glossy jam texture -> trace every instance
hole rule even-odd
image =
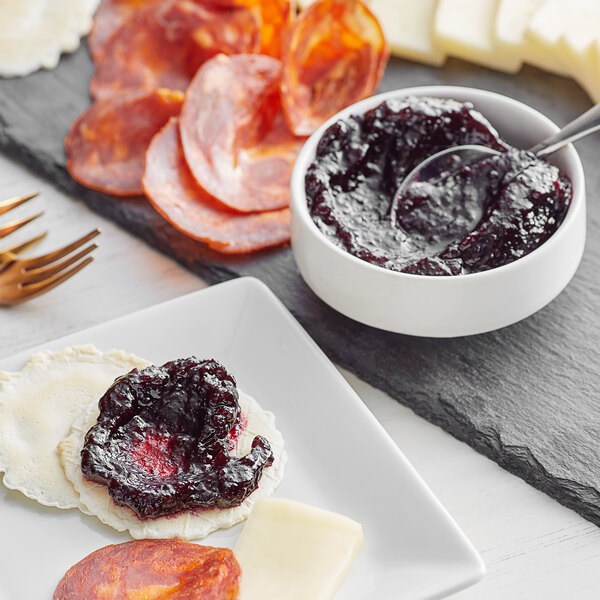
[[[564,218],[572,197],[571,182],[554,167],[530,153],[512,148],[502,141],[488,122],[472,106],[449,99],[407,97],[403,99],[386,101],[368,112],[339,121],[327,129],[319,143],[313,163],[309,166],[305,180],[308,207],[315,224],[332,242],[359,258],[388,269],[423,275],[455,275],[483,271],[509,263],[533,251],[554,233]],[[412,186],[408,197],[395,199],[396,191],[406,175],[423,160],[440,150],[464,144],[479,144],[498,150],[501,154],[460,170],[450,176]]]
[[[99,402],[100,413],[96,425],[87,433],[81,455],[82,471],[89,479],[107,485],[109,493],[118,504],[128,506],[141,518],[165,516],[192,509],[226,508],[238,505],[255,490],[264,468],[272,464],[273,456],[268,440],[258,435],[253,439],[251,452],[241,457],[232,456],[243,419],[240,410],[235,382],[222,365],[213,360],[201,360],[191,357],[131,372],[116,380]]]

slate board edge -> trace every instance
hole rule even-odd
[[[600,527],[600,493],[590,486],[583,486],[574,480],[552,478],[536,458],[528,447],[504,444],[499,433],[491,428],[486,428],[484,432],[476,428],[468,417],[440,398],[435,399],[428,397],[427,401],[411,403],[400,397],[384,378],[373,376],[368,373],[357,372],[357,366],[334,352],[326,352],[331,360],[365,380],[369,384],[383,391],[412,411],[490,459],[507,471],[513,474],[566,507],[573,510],[589,521]]]

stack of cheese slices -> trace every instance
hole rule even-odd
[[[600,0],[367,0],[369,6],[381,22],[393,53],[397,56],[438,66],[442,65],[449,55],[507,73],[516,73],[524,62],[557,74],[573,77],[588,93],[595,102],[600,102]]]

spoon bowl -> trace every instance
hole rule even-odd
[[[499,156],[500,152],[482,145],[462,145],[445,149],[432,155],[414,167],[403,180],[396,193],[396,198],[401,198],[406,196],[409,189],[415,182],[420,182],[444,178],[464,166],[473,164],[492,156]]]
[[[403,180],[397,191],[394,206],[406,199],[410,195],[410,191],[416,183],[422,183],[428,181],[438,181],[447,179],[462,168],[478,163],[491,156],[498,156],[500,152],[481,145],[462,145],[445,149],[432,155],[414,167]],[[562,128],[531,147],[529,151],[539,157],[543,157],[552,154],[570,143],[600,130],[600,104],[597,104]]]
[[[404,178],[398,189],[392,202],[391,217],[407,232],[415,232],[415,227],[429,231],[447,231],[450,235],[445,241],[444,246],[450,242],[461,238],[475,227],[483,215],[487,199],[487,186],[485,185],[486,169],[482,169],[478,179],[480,185],[465,185],[465,179],[460,175],[465,173],[465,169],[482,162],[491,157],[500,156],[500,151],[480,145],[462,145],[443,150],[431,156],[420,163]]]

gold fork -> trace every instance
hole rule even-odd
[[[100,233],[100,229],[95,229],[67,246],[38,257],[27,259],[18,259],[17,255],[41,240],[46,234],[39,235],[25,242],[0,250],[0,305],[11,305],[36,297],[54,288],[70,278],[93,261],[93,257],[87,255],[98,247],[94,242],[78,252],[75,252]],[[36,196],[38,193],[17,197],[0,203],[0,216]],[[32,217],[16,220],[0,228],[0,238],[10,234],[39,216],[41,213]]]
[[[10,222],[0,227],[0,238],[4,238],[24,226],[41,216],[44,213],[40,212],[32,216],[19,219]],[[14,209],[28,201],[38,196],[38,191],[30,194],[19,196],[0,202],[0,216]],[[30,247],[45,236],[45,233],[24,243],[16,245],[6,249],[0,250],[0,255],[10,252],[17,254]]]

